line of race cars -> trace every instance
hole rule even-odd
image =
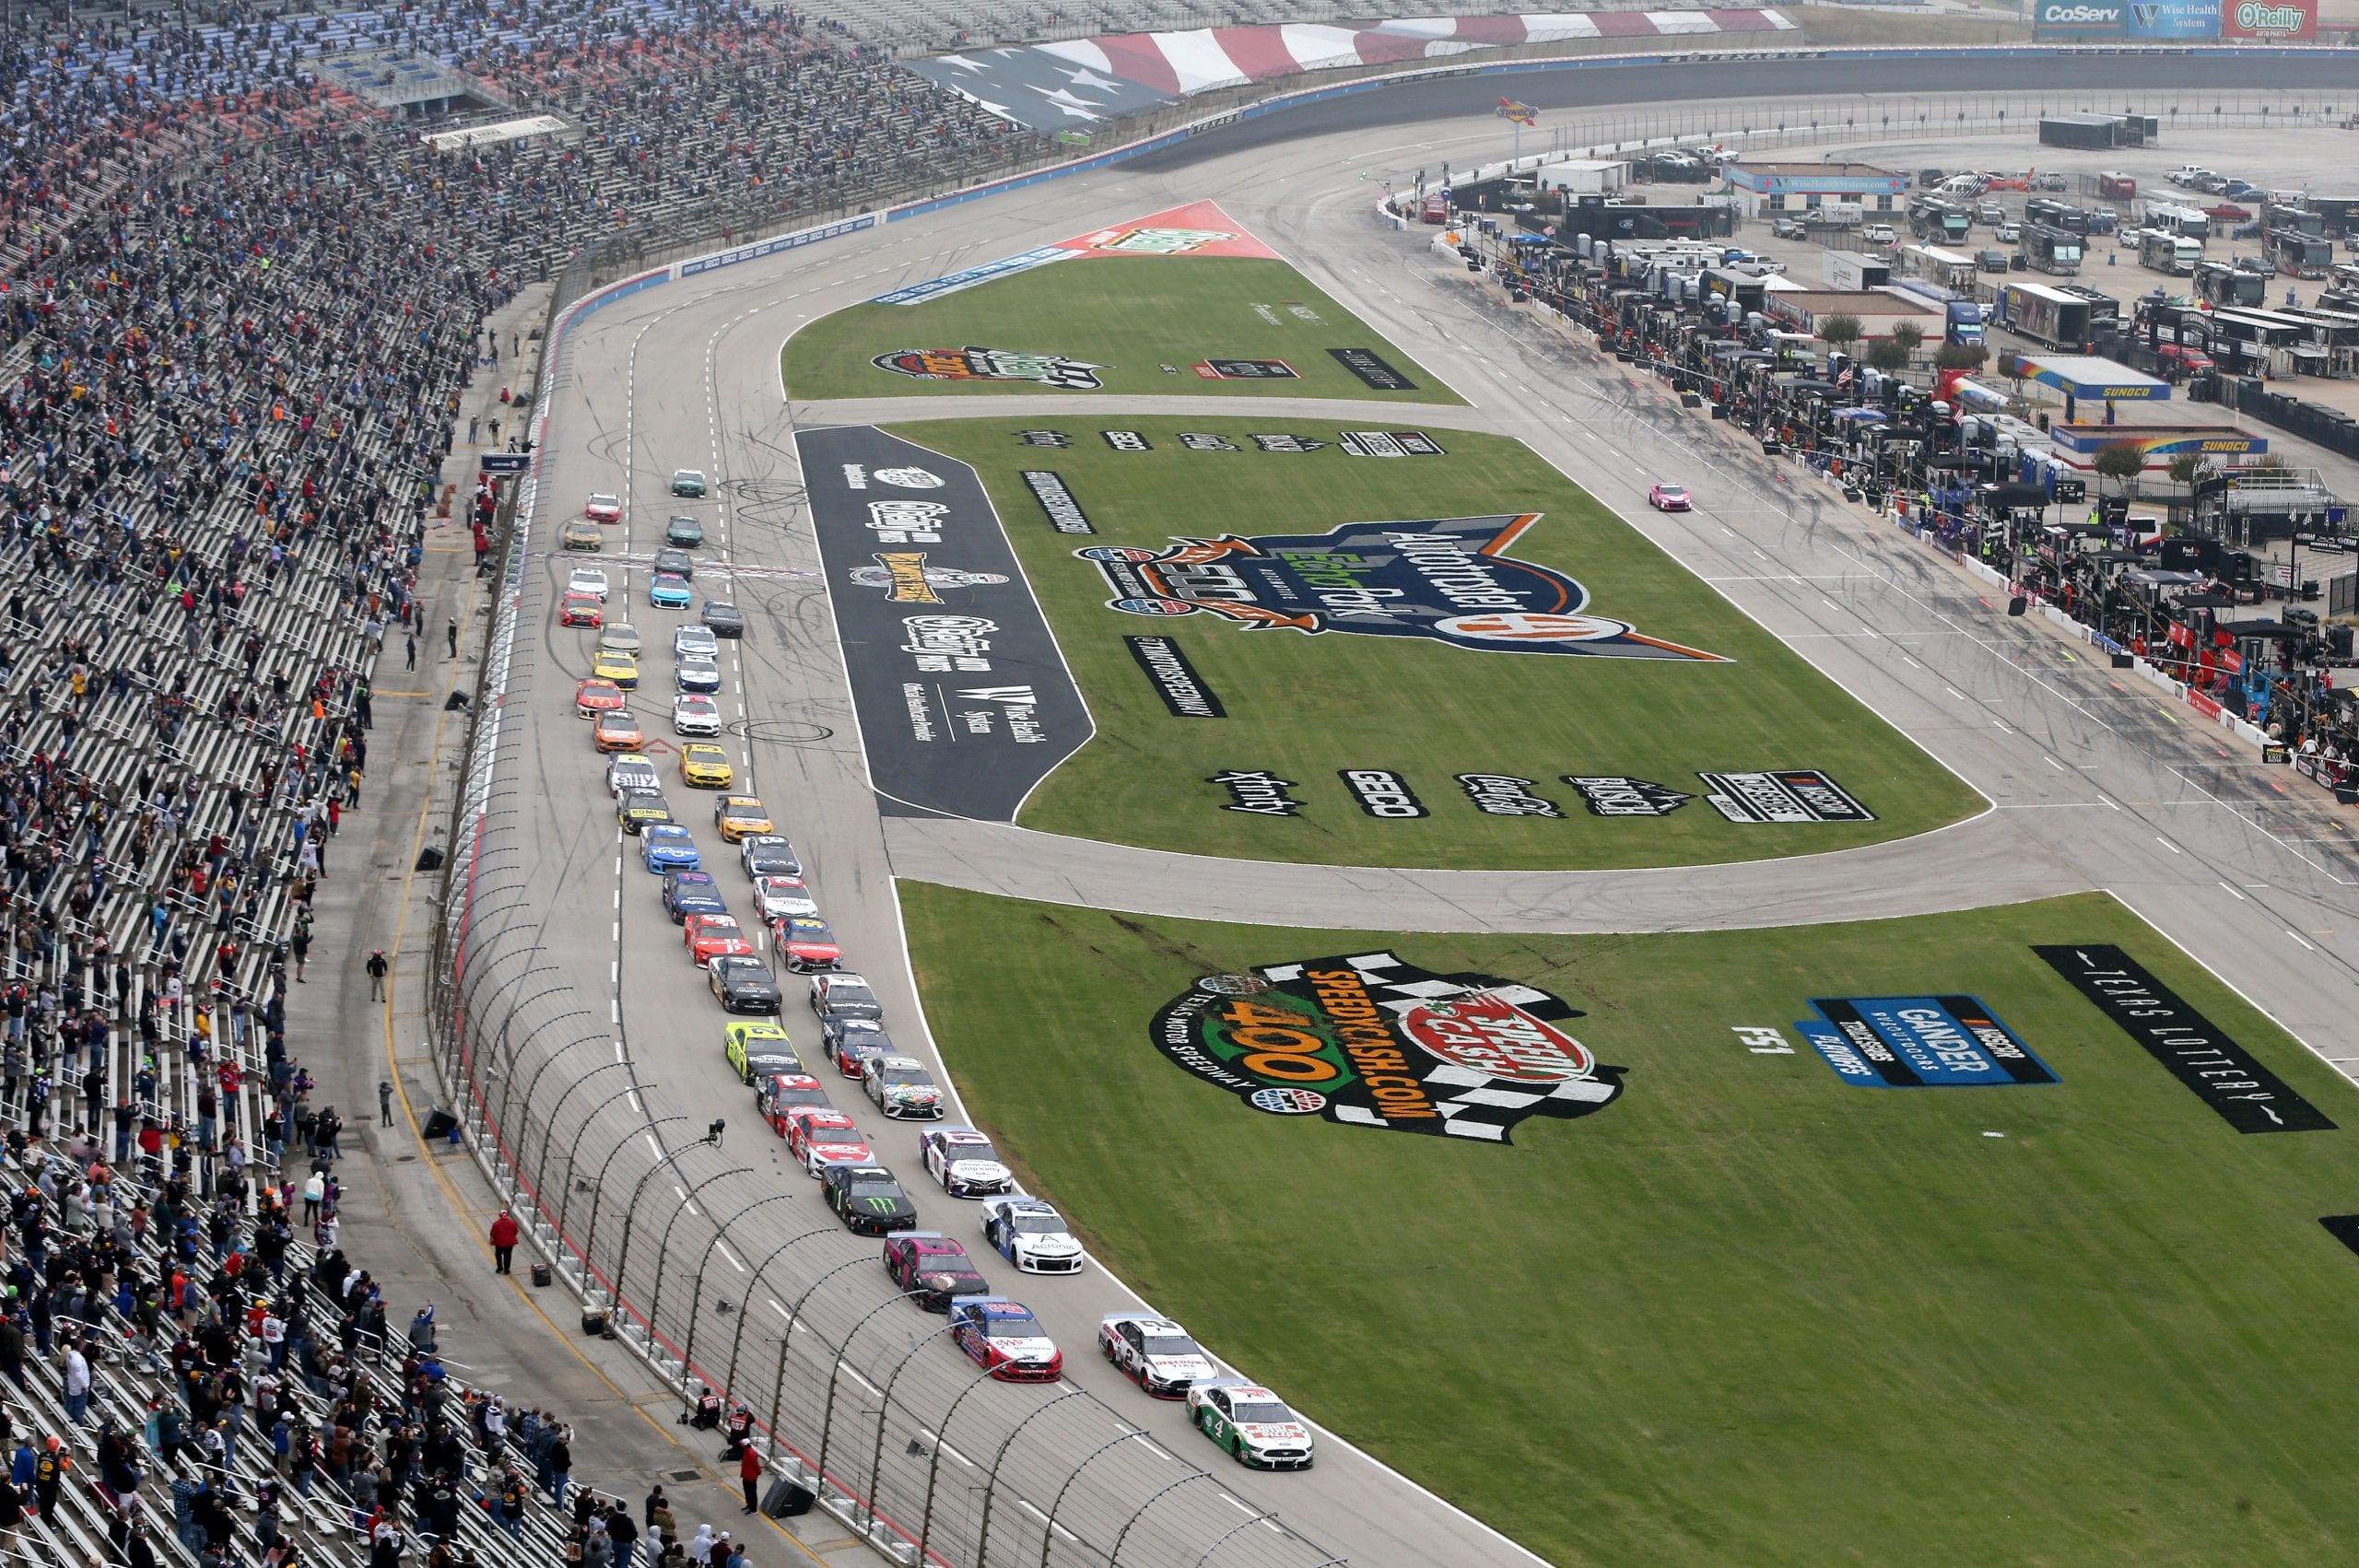
[[[996,1380],[1050,1383],[1062,1375],[1062,1353],[1027,1306],[992,1291],[960,1241],[917,1227],[917,1208],[851,1117],[836,1106],[780,1020],[784,993],[667,797],[626,693],[641,689],[638,629],[605,617],[612,586],[601,567],[570,568],[558,624],[597,631],[591,674],[576,687],[575,715],[590,721],[622,835],[638,839],[641,868],[661,879],[661,904],[724,1014],[722,1055],[830,1211],[852,1234],[881,1238],[886,1275],[918,1307],[948,1315],[950,1341]],[[861,975],[840,968],[842,953],[810,892],[800,856],[757,797],[732,792],[737,774],[718,737],[718,638],[744,636],[744,619],[732,605],[708,600],[701,621],[675,627],[673,724],[682,784],[717,793],[711,825],[745,873],[756,913],[787,970],[804,978],[825,1058],[888,1119],[933,1122],[918,1137],[919,1164],[948,1198],[976,1200],[984,1241],[1023,1274],[1079,1275],[1087,1255],[1053,1206],[1023,1191],[984,1132],[945,1122],[944,1095],[921,1060],[896,1051],[877,993]],[[1185,1400],[1192,1424],[1243,1464],[1274,1470],[1309,1468],[1312,1434],[1275,1395],[1240,1377],[1224,1377],[1180,1325],[1149,1313],[1111,1313],[1098,1324],[1099,1352],[1151,1397]],[[596,522],[620,520],[616,498],[593,495],[583,514]],[[687,580],[694,568],[658,559],[654,581]],[[701,474],[675,474],[674,494],[704,494]],[[683,596],[650,596],[652,609],[687,609]]]

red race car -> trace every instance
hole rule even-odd
[[[727,914],[700,914],[687,916],[683,921],[686,949],[695,963],[701,968],[717,956],[753,956],[756,950],[734,917]]]
[[[569,593],[562,601],[560,617],[561,626],[597,628],[603,626],[603,610],[600,601],[593,595],[586,593]]]
[[[779,918],[770,924],[779,953],[789,970],[797,973],[836,968],[840,961],[840,949],[826,921],[808,915]]]
[[[596,493],[590,495],[584,505],[583,515],[593,521],[609,524],[618,522],[621,518],[621,504],[617,496],[608,493]]]
[[[851,1117],[831,1107],[795,1106],[786,1110],[784,1132],[792,1155],[815,1180],[827,1163],[874,1164],[875,1156]]]
[[[754,1086],[757,1111],[775,1132],[783,1137],[789,1130],[788,1117],[794,1109],[806,1106],[832,1110],[832,1106],[817,1078],[804,1073],[774,1073],[762,1076]]]

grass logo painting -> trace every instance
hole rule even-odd
[[[1818,1017],[1800,1022],[1795,1027],[1846,1082],[1871,1088],[1967,1087],[2055,1083],[2058,1077],[1989,1008],[1973,996],[1945,996],[1816,998],[1811,1002]]]
[[[1318,1117],[1349,1125],[1502,1143],[1527,1117],[1577,1117],[1600,1110],[1622,1094],[1622,1068],[1601,1065],[1590,1049],[1558,1025],[1582,1014],[1557,998],[1527,985],[1474,974],[1439,975],[1386,952],[1263,966],[1247,973],[1206,976],[1156,1014],[1153,1042],[1171,1061],[1267,1114]]]
[[[1165,550],[1095,545],[1074,553],[1096,565],[1113,595],[1109,607],[1137,615],[1211,614],[1255,628],[1423,638],[1470,649],[1721,662],[1719,656],[1644,635],[1625,622],[1587,613],[1588,590],[1560,571],[1514,557],[1507,552],[1541,515],[1530,513],[1439,520],[1344,523],[1322,533],[1181,539]]]
[[[1095,372],[1109,366],[1073,359],[1059,354],[970,345],[957,348],[901,349],[876,356],[871,362],[878,369],[920,380],[972,382],[1031,382],[1064,390],[1089,390],[1101,384]]]

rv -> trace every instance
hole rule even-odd
[[[2266,279],[2259,273],[2236,267],[2224,263],[2206,261],[2198,264],[2193,274],[2193,290],[2199,298],[2215,306],[2245,307],[2257,306],[2265,303]]]
[[[2082,236],[2041,224],[2035,224],[2025,228],[2021,237],[2021,248],[2032,269],[2057,275],[2076,275],[2080,270],[2083,253]]]
[[[2306,279],[2327,278],[2331,262],[2331,241],[2315,234],[2289,228],[2271,228],[2265,236],[2265,252],[2280,271]]]
[[[2165,228],[2150,228],[2141,233],[2138,256],[2143,266],[2168,275],[2190,275],[2201,260],[2201,247],[2199,241]]]

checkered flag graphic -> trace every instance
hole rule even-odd
[[[1621,1094],[1620,1069],[1598,1065],[1592,1077],[1570,1080],[1544,1088],[1430,1058],[1420,1082],[1445,1122],[1446,1135],[1505,1143],[1512,1128],[1529,1116],[1549,1116],[1567,1118],[1590,1114]],[[1306,970],[1354,969],[1372,1002],[1393,1016],[1395,1036],[1409,1037],[1401,1022],[1406,1014],[1460,997],[1480,997],[1508,1003],[1532,1018],[1555,1024],[1583,1014],[1559,999],[1532,987],[1475,975],[1442,976],[1428,972],[1389,952],[1264,967],[1259,973],[1279,984],[1300,980]],[[1332,1112],[1339,1121],[1381,1129],[1397,1125],[1376,1109],[1338,1104]]]

